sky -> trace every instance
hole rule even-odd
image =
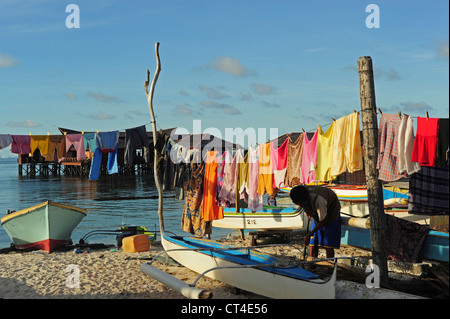
[[[376,104],[385,113],[403,113],[416,116],[449,117],[449,4],[447,0],[420,1],[354,0],[333,1],[265,0],[169,0],[165,1],[141,0],[128,1],[120,0],[0,0],[0,134],[60,134],[58,127],[82,131],[104,131],[121,130],[144,125],[151,131],[151,122],[144,86],[147,68],[152,79],[156,68],[155,43],[159,42],[161,70],[155,89],[153,103],[157,127],[165,129],[175,127],[190,133],[212,132],[229,141],[229,131],[257,132],[260,139],[303,130],[313,132],[319,124],[325,129],[332,121],[360,109],[359,83],[357,65],[358,57],[371,56],[374,65]],[[0,151],[0,157],[17,156],[6,149]]]

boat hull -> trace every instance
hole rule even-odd
[[[320,298],[335,299],[336,266],[331,277],[328,281],[324,281],[316,275],[298,267],[286,270],[281,269],[278,273],[272,268],[232,268],[209,270],[215,267],[238,267],[258,263],[271,264],[274,257],[256,252],[246,252],[245,249],[224,251],[195,251],[191,249],[206,248],[227,248],[222,244],[202,239],[190,238],[177,238],[162,236],[161,242],[168,255],[184,266],[200,274],[208,271],[205,275],[210,278],[223,282],[229,285],[267,297],[288,299],[295,298]],[[299,274],[302,278],[290,276],[289,272]]]
[[[239,212],[236,212],[234,208],[224,208],[224,218],[219,220],[215,220],[211,223],[213,227],[233,229],[253,229],[264,230],[268,229],[275,230],[288,230],[301,229],[305,227],[304,219],[307,218],[302,209],[300,211],[293,208],[282,208],[276,207],[266,208],[266,207],[262,210],[257,212],[253,212],[249,209],[245,208],[241,208]]]
[[[370,226],[366,218],[343,218],[341,228],[341,245],[346,245],[366,249],[371,249]],[[422,255],[423,259],[427,259],[432,260],[448,262],[449,260],[449,233],[439,232],[430,230],[423,245]]]
[[[76,207],[56,203],[49,201],[10,214],[5,216],[1,220],[1,224],[11,239],[16,249],[23,250],[42,250],[51,252],[57,248],[70,243],[72,231],[86,215],[86,211]]]
[[[324,186],[333,190],[336,194],[339,200],[345,202],[368,202],[367,186],[349,185],[343,185],[328,186]],[[395,198],[408,198],[408,194],[407,190],[395,189],[392,187],[383,187],[383,196],[384,200]],[[286,187],[281,189],[281,190],[285,192],[289,192],[293,187]]]

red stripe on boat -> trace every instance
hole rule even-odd
[[[43,250],[49,252],[51,252],[55,250],[55,249],[65,245],[69,243],[69,240],[63,240],[48,239],[44,240],[31,243],[19,245],[15,245],[16,248],[20,250]]]

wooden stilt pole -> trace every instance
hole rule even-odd
[[[380,276],[380,284],[386,286],[388,278],[386,246],[385,221],[383,199],[382,183],[378,178],[378,172],[376,168],[378,152],[378,132],[374,83],[372,58],[367,56],[358,58],[358,65],[361,107],[363,134],[363,146],[369,209],[370,219],[370,228],[373,263],[379,268]]]

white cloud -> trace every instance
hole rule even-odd
[[[109,96],[102,93],[91,92],[87,92],[89,93],[86,93],[86,96],[90,97],[98,101],[105,103],[110,103],[108,104],[115,103],[120,103],[121,101],[115,96]]]
[[[216,70],[227,73],[233,76],[238,77],[244,77],[251,76],[256,74],[256,72],[250,70],[246,67],[240,63],[238,59],[236,59],[228,57],[218,57],[217,56],[216,61],[211,62],[211,63]]]
[[[78,99],[77,95],[70,93],[63,93],[63,94],[66,98],[70,100],[74,100]]]
[[[225,113],[230,115],[234,115],[241,114],[241,112],[237,109],[229,105],[225,104],[218,103],[213,101],[205,100],[207,101],[202,101],[200,104],[204,107],[210,109],[217,109],[221,110]]]
[[[0,70],[7,67],[12,67],[16,66],[21,63],[20,62],[19,60],[13,57],[3,53],[0,53]]]
[[[23,121],[9,121],[6,125],[10,127],[25,127],[30,128],[39,127],[42,125],[38,122],[37,122],[30,120],[25,120]]]
[[[440,41],[437,43],[437,47],[438,55],[443,58],[447,60],[449,60],[449,41],[448,39],[444,41]]]
[[[117,116],[114,115],[105,113],[105,112],[102,111],[95,114],[91,114],[90,117],[95,120],[104,120],[113,119]]]
[[[254,93],[261,95],[270,95],[275,93],[276,92],[276,88],[271,86],[266,85],[257,83],[255,83],[251,85],[251,87]]]
[[[407,112],[417,112],[421,113],[430,110],[432,110],[432,108],[424,102],[412,102],[409,101],[405,102],[399,103],[402,107],[403,110]]]
[[[186,115],[184,116],[192,115],[193,112],[192,111],[190,107],[185,105],[177,105],[174,109],[174,113],[179,114]]]
[[[272,103],[265,101],[261,101],[261,102],[264,107],[273,108],[279,108],[280,106],[280,105],[276,103]]]
[[[224,94],[213,88],[206,86],[199,86],[200,90],[208,97],[214,99],[222,99],[227,97],[228,96]]]

